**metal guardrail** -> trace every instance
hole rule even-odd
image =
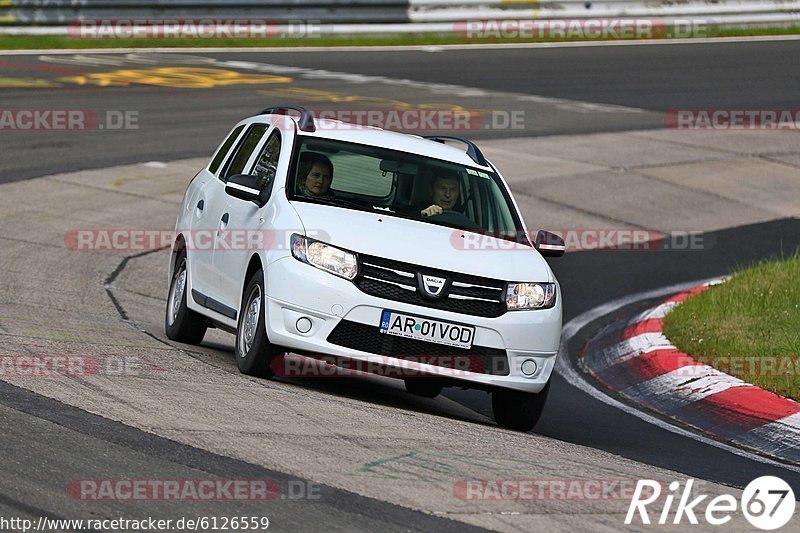
[[[722,21],[730,17],[745,19],[752,16],[754,22],[765,16],[773,16],[777,19],[787,19],[797,20],[800,15],[800,0],[686,0],[680,1],[664,0],[565,0],[524,2],[501,0],[409,0],[409,19],[413,22],[435,22],[486,19],[557,19],[627,17],[692,18],[703,17]]]
[[[221,19],[244,18],[268,20],[277,24],[313,22],[329,28],[322,33],[359,33],[358,28],[363,27],[364,33],[394,33],[406,31],[426,31],[441,32],[446,23],[485,19],[563,19],[632,17],[669,19],[684,18],[705,18],[708,22],[726,25],[741,25],[783,23],[800,23],[800,0],[541,0],[221,0],[0,0],[0,26],[64,26],[82,19],[189,19],[212,18]],[[397,29],[406,24],[408,29]]]
[[[0,2],[0,24],[11,25],[65,25],[81,19],[161,19],[238,18],[265,19],[277,23],[312,21],[323,23],[408,23],[408,0],[151,0],[6,0]]]

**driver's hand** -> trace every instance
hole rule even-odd
[[[443,213],[443,208],[436,204],[434,204],[426,208],[421,211],[421,216],[432,216],[439,215]]]

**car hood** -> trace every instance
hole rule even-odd
[[[554,281],[554,277],[546,261],[534,248],[480,234],[382,214],[378,212],[371,213],[345,208],[294,201],[292,205],[299,215],[308,236],[351,251],[443,270],[509,281]]]

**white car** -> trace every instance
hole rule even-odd
[[[560,340],[562,313],[561,290],[543,255],[563,255],[563,240],[543,231],[530,241],[519,210],[503,177],[472,142],[452,137],[427,138],[329,120],[317,120],[302,107],[273,107],[236,125],[206,166],[190,181],[178,217],[169,270],[170,282],[165,327],[170,340],[199,345],[209,326],[235,333],[237,367],[246,374],[272,378],[279,356],[288,352],[329,360],[377,363],[375,368],[402,369],[407,391],[432,398],[446,385],[491,391],[494,417],[502,427],[531,430],[542,413]]]

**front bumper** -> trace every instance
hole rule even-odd
[[[507,358],[506,376],[446,368],[425,363],[425,358],[412,359],[387,356],[379,357],[384,365],[454,379],[468,388],[470,383],[478,387],[495,386],[537,393],[545,386],[553,370],[561,333],[561,294],[557,294],[556,306],[550,309],[508,312],[496,319],[461,314],[383,299],[363,293],[353,283],[298,261],[290,256],[271,263],[265,273],[265,287],[267,299],[267,334],[272,342],[299,353],[325,354],[363,361],[376,361],[375,353],[343,346],[327,341],[338,325],[357,324],[378,329],[383,309],[475,326],[474,346],[489,348],[492,352],[505,351]],[[523,373],[523,361],[535,361],[536,371],[530,375]],[[431,345],[434,351],[440,345]],[[524,367],[530,371],[530,362]]]

